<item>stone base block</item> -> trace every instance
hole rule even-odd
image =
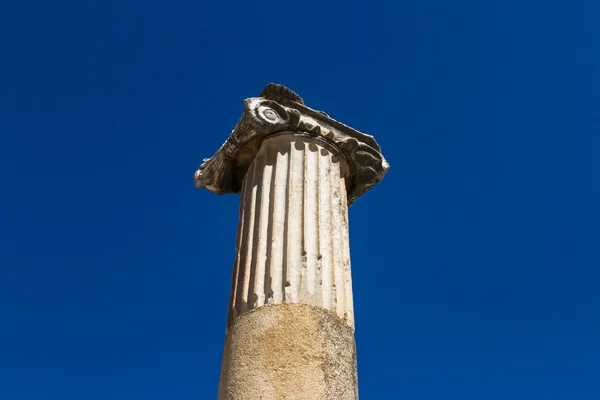
[[[225,344],[218,397],[219,400],[354,400],[358,399],[355,343],[353,330],[334,313],[317,307],[303,304],[279,304],[262,306],[244,314],[236,319],[228,332]]]

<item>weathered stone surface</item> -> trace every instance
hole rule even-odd
[[[206,159],[194,175],[195,184],[199,188],[205,187],[217,194],[236,193],[241,190],[243,179],[260,146],[263,139],[269,135],[284,131],[299,132],[326,139],[337,146],[343,153],[349,166],[347,192],[349,205],[382,179],[389,167],[378,145],[372,136],[361,133],[331,118],[323,112],[317,111],[305,106],[301,98],[292,91],[280,85],[270,84],[263,91],[260,97],[247,99],[244,103],[244,112],[230,136],[213,157]]]
[[[345,178],[348,174],[348,167],[342,154],[333,146],[321,139],[299,134],[285,132],[267,137],[263,142],[243,182],[237,244],[237,256],[235,260],[228,321],[228,328],[237,317],[247,311],[266,304],[297,303],[309,304],[331,310],[350,326],[354,325],[348,227],[348,208],[346,202]]]
[[[348,205],[382,179],[389,167],[374,139],[332,119],[325,113],[308,108],[297,94],[280,85],[269,84],[258,97],[245,100],[243,115],[222,147],[195,172],[194,180],[198,188],[204,187],[217,194],[242,192],[238,236],[219,394],[220,400],[317,400],[357,400],[357,386],[352,289],[348,232]]]
[[[224,350],[218,400],[248,400],[252,399],[275,400],[354,400],[358,399],[356,368],[356,357],[353,330],[349,327],[335,314],[321,308],[300,304],[281,304],[264,306],[251,311],[238,318],[228,333]]]

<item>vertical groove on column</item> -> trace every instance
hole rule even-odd
[[[260,239],[259,235],[261,226],[261,218],[265,218],[262,212],[263,194],[263,181],[265,157],[264,153],[259,152],[255,160],[256,164],[253,186],[253,204],[254,220],[251,232],[252,238],[252,245],[248,254],[249,260],[245,260],[250,263],[248,282],[247,297],[246,295],[248,309],[253,309],[257,301],[255,283],[257,268],[257,256]]]
[[[349,245],[349,228],[348,209],[345,185],[345,181],[343,177],[340,177],[338,181],[341,189],[342,196],[340,196],[341,202],[341,215],[343,224],[342,228],[346,234],[342,236],[343,241],[343,245],[342,249],[343,253],[343,261],[345,288],[345,308],[347,321],[352,326],[354,326],[353,297],[351,273],[350,248]]]
[[[267,162],[272,165],[271,178],[269,183],[268,222],[266,237],[265,239],[261,235],[261,240],[266,239],[265,246],[265,253],[266,251],[264,273],[262,278],[263,284],[263,304],[273,304],[272,276],[274,272],[272,258],[277,255],[276,249],[273,249],[272,245],[273,241],[273,232],[276,215],[274,214],[275,192],[275,187],[276,183],[275,176],[277,169],[277,157],[278,153],[277,148],[270,148],[269,150]]]
[[[312,145],[312,149],[309,145],[309,150],[314,154],[315,164],[313,168],[312,176],[315,182],[315,196],[313,197],[315,206],[315,223],[316,237],[313,241],[314,249],[313,251],[314,255],[313,276],[314,274],[314,287],[313,296],[311,303],[320,305],[321,307],[323,302],[322,271],[322,253],[321,251],[322,231],[321,227],[323,218],[322,217],[322,209],[321,198],[322,194],[326,189],[321,179],[320,171],[325,161],[321,156],[320,148],[316,145]]]
[[[303,208],[304,186],[304,152],[298,151],[300,146],[304,147],[304,143],[292,142],[290,154],[291,170],[289,183],[290,189],[288,193],[289,199],[289,208],[286,223],[288,231],[287,250],[287,273],[289,278],[285,285],[290,287],[290,302],[295,303],[299,302],[300,282],[300,274],[302,254]]]
[[[342,169],[345,164],[329,147],[315,139],[291,135],[275,135],[264,140],[243,182],[237,243],[236,248],[238,252],[234,267],[228,327],[236,317],[252,309],[266,304],[297,303],[309,304],[333,311],[349,325],[353,327],[351,282],[349,258],[346,192]]]
[[[255,237],[256,249],[253,255],[254,267],[254,280],[253,291],[249,291],[253,296],[252,308],[264,305],[265,295],[265,274],[267,258],[267,236],[270,220],[269,209],[272,174],[274,166],[273,157],[269,144],[266,144],[265,151],[261,158],[263,162],[262,164],[263,170],[262,180],[258,183],[260,187],[259,199],[257,199],[257,207],[259,207],[258,228]]]
[[[315,294],[315,287],[317,260],[318,238],[318,231],[317,227],[318,221],[318,211],[317,206],[318,196],[317,191],[318,169],[318,165],[317,146],[312,143],[308,143],[305,148],[306,160],[304,171],[305,192],[304,199],[304,219],[305,223],[304,240],[304,247],[308,295],[311,296]]]
[[[242,191],[242,197],[240,201],[238,227],[236,237],[236,256],[232,276],[232,281],[230,291],[230,305],[228,315],[228,321],[227,325],[229,326],[234,318],[236,318],[235,314],[237,301],[237,286],[239,281],[240,259],[242,240],[243,239],[244,215],[243,188]]]
[[[331,310],[336,310],[337,306],[335,286],[335,271],[338,267],[340,260],[340,255],[338,251],[341,233],[338,228],[339,211],[336,204],[337,198],[336,200],[337,191],[335,190],[336,178],[338,174],[339,164],[337,165],[335,156],[332,156],[332,167],[330,171],[330,183],[331,187],[330,198],[330,211],[331,215],[330,222],[330,227],[332,239],[332,243],[330,251],[331,253],[331,268],[329,272],[329,279],[331,283]]]
[[[340,271],[343,267],[343,256],[341,247],[344,234],[343,235],[341,220],[341,210],[339,180],[339,162],[336,158],[336,168],[332,170],[332,209],[333,255],[332,281],[333,291],[332,300],[333,298],[332,309],[340,316],[340,307],[343,307],[343,298],[339,295],[343,292],[340,286]],[[341,315],[343,318],[343,311]]]
[[[285,193],[284,191],[285,199],[285,215],[282,217],[284,226],[283,233],[282,256],[282,275],[281,279],[282,295],[282,302],[287,303],[291,302],[290,281],[290,270],[288,262],[288,244],[289,228],[290,202],[290,191],[291,189],[290,180],[292,169],[292,163],[293,143],[286,144],[287,149],[287,172],[285,184]]]
[[[255,189],[254,180],[256,167],[253,163],[246,176],[244,182],[242,203],[245,209],[242,233],[243,238],[239,253],[240,254],[238,280],[236,291],[236,307],[237,311],[236,316],[241,314],[247,310],[248,289],[252,242],[252,233],[254,222]]]
[[[332,167],[330,153],[323,149],[320,150],[319,165],[319,218],[321,269],[322,301],[322,306],[327,309],[331,309],[332,285],[332,281],[331,277],[333,268],[332,257],[332,229],[331,222],[332,218],[331,199],[332,188],[331,175]]]
[[[275,172],[271,189],[271,201],[272,207],[271,211],[272,219],[271,227],[272,235],[267,244],[271,246],[268,270],[270,274],[270,289],[272,296],[269,302],[277,304],[283,302],[284,256],[284,243],[286,219],[286,209],[288,166],[289,152],[285,143],[281,149],[275,148]]]

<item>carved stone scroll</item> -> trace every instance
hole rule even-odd
[[[381,153],[381,149],[372,136],[357,131],[333,119],[323,112],[314,110],[304,105],[302,99],[295,93],[281,85],[269,84],[258,97],[245,100],[243,114],[229,137],[213,157],[206,159],[194,175],[194,182],[198,188],[206,188],[216,194],[237,193],[241,190],[243,180],[263,141],[267,136],[280,132],[297,132],[324,138],[340,149],[349,166],[349,175],[347,181],[348,204],[350,204],[381,180],[390,167]]]

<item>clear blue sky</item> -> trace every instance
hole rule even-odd
[[[0,13],[0,400],[92,400],[215,399],[216,395],[234,251],[238,196],[217,196],[194,188],[191,177],[199,164],[222,144],[241,114],[243,99],[257,95],[268,82],[283,83],[299,93],[308,105],[376,137],[392,167],[384,181],[350,207],[350,221],[361,400],[599,399],[600,395],[600,36],[599,1],[452,1],[448,0],[255,2],[149,1],[2,1]]]

